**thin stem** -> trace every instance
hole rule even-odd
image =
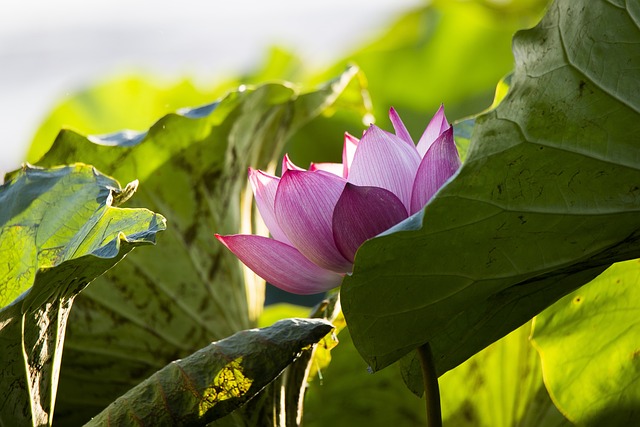
[[[423,378],[426,404],[427,427],[442,427],[442,420],[438,379],[430,345],[428,342],[417,348],[421,366]]]

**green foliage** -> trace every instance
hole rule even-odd
[[[139,179],[142,189],[130,202],[163,211],[172,227],[156,252],[136,254],[105,276],[78,299],[71,317],[60,388],[56,421],[62,425],[77,425],[99,412],[116,398],[173,360],[186,356],[211,342],[255,326],[263,305],[264,283],[249,272],[214,238],[214,233],[229,234],[251,231],[254,226],[251,220],[252,202],[246,172],[249,166],[267,170],[289,136],[305,123],[338,103],[343,93],[361,93],[354,76],[359,72],[353,68],[313,92],[303,93],[288,84],[269,84],[232,91],[218,102],[164,116],[146,132],[122,132],[88,139],[71,131],[62,131],[51,148],[38,164],[45,165],[67,163],[82,159],[122,179]],[[117,108],[119,102],[101,109]]]
[[[331,334],[290,365],[291,358],[272,366],[272,341],[248,343],[263,332],[249,331],[228,339],[240,345],[222,358],[216,344],[194,351],[236,332],[301,312],[299,308],[278,306],[262,313],[263,286],[212,238],[214,232],[225,234],[256,231],[246,179],[247,165],[272,171],[285,143],[295,162],[339,161],[343,131],[358,135],[370,109],[369,90],[383,128],[389,106],[397,108],[411,131],[423,129],[427,119],[443,101],[450,119],[463,117],[489,106],[495,82],[512,69],[511,34],[537,20],[546,1],[437,0],[400,18],[384,35],[325,71],[308,70],[295,56],[276,48],[264,68],[202,91],[186,81],[165,90],[139,77],[104,84],[65,101],[38,132],[28,158],[46,166],[80,161],[93,164],[119,179],[143,183],[131,203],[166,213],[172,228],[154,251],[137,251],[81,294],[71,315],[56,414],[57,425],[79,425],[127,392],[102,414],[131,425],[131,416],[199,423],[227,414],[212,424],[217,426],[273,424],[274,417],[298,422],[297,406],[311,372],[304,425],[354,425],[366,417],[372,425],[421,425],[425,404],[403,387],[395,369],[368,375],[357,351],[375,371],[400,359],[404,380],[417,395],[421,392],[421,374],[411,351],[424,342],[431,341],[441,379],[444,424],[453,426],[568,425],[553,405],[541,381],[541,370],[554,403],[572,421],[587,425],[626,425],[638,419],[635,314],[636,261],[616,266],[590,284],[558,302],[535,320],[535,341],[543,366],[527,341],[528,324],[480,351],[618,260],[638,256],[639,153],[634,142],[640,130],[638,25],[640,12],[634,2],[573,0],[556,1],[541,25],[515,37],[516,71],[500,85],[491,111],[455,124],[456,141],[466,159],[463,169],[421,214],[362,247],[357,256],[354,276],[346,278],[342,294],[351,331],[343,331],[336,352]],[[11,393],[0,407],[0,421],[51,420],[64,328],[73,296],[91,279],[110,267],[136,244],[148,242],[163,223],[140,235],[125,224],[139,212],[143,224],[149,211],[111,210],[82,230],[95,237],[114,214],[105,242],[73,238],[86,212],[69,204],[62,214],[46,215],[28,225],[16,222],[0,231],[0,255],[10,261],[9,285],[0,286],[0,306],[23,297],[0,312],[1,359],[9,361],[1,379]],[[363,69],[305,95],[287,83],[244,87],[203,108],[176,110],[210,101],[242,83],[261,83],[265,80],[324,81],[353,60]],[[19,339],[34,349],[27,360],[33,370],[27,390]],[[87,138],[66,130],[50,145],[59,127],[69,127],[83,134],[107,133],[120,128],[145,129]],[[36,285],[54,280],[64,292],[35,292]],[[56,185],[37,198],[54,204],[60,197]],[[60,181],[78,199],[92,193]],[[114,205],[127,198],[131,191],[113,192]],[[197,394],[184,393],[184,384],[197,384]],[[39,253],[32,244],[35,238],[47,240]],[[41,230],[57,223],[56,232],[41,234]],[[248,374],[262,363],[270,370]],[[119,228],[130,242],[116,238]],[[27,184],[14,192],[30,193]],[[21,336],[21,317],[28,327]]]
[[[305,408],[304,427],[319,427],[329,425],[336,427],[347,427],[361,425],[364,419],[370,427],[424,425],[424,401],[411,394],[404,385],[397,370],[391,369],[381,371],[372,375],[367,372],[366,365],[362,360],[352,343],[349,332],[346,327],[338,336],[339,344],[332,353],[331,362],[327,367],[321,370],[319,375],[311,381],[305,400]]]
[[[334,74],[348,62],[357,63],[367,77],[369,90],[375,108],[374,115],[384,129],[390,126],[386,116],[391,105],[400,113],[410,132],[422,132],[429,117],[433,115],[441,103],[445,103],[449,118],[459,118],[476,113],[489,106],[496,82],[513,69],[513,59],[511,55],[512,36],[517,30],[532,26],[538,21],[548,0],[491,1],[439,0],[418,8],[403,15],[379,37],[352,53],[325,74],[320,74],[320,80]]]
[[[154,83],[148,76],[131,76],[123,78],[114,79],[82,91],[61,101],[45,120],[37,131],[27,154],[27,161],[34,163],[40,159],[51,146],[61,128],[71,129],[82,134],[103,134],[122,129],[148,129],[158,118],[184,107],[204,104],[224,94],[223,90],[233,87],[221,83],[217,89],[205,91],[197,88],[194,84],[186,80],[170,85],[159,82]]]
[[[322,82],[337,74],[348,64],[355,63],[363,71],[362,84],[370,95],[374,117],[365,118],[364,126],[368,126],[375,116],[378,126],[389,129],[391,125],[387,118],[390,106],[398,110],[410,132],[417,138],[441,103],[445,104],[448,118],[460,118],[476,113],[490,106],[496,83],[514,68],[511,50],[512,36],[519,29],[533,26],[539,19],[548,0],[480,1],[456,0],[435,1],[404,14],[372,41],[356,49],[332,66],[321,71],[305,69],[296,58],[279,50],[274,50],[264,68],[247,77],[251,82],[263,77],[273,78],[277,76],[295,81]],[[363,130],[363,122],[349,115],[337,114],[328,119],[321,118],[308,124],[290,140],[286,150],[297,164],[305,165],[312,161],[341,161],[343,135],[346,130],[357,137]]]
[[[440,378],[440,387],[444,426],[465,427],[486,426],[555,427],[572,425],[556,410],[543,385],[540,361],[528,340],[530,327],[528,323],[477,354],[456,369],[448,372]],[[424,401],[413,395],[403,386],[396,369],[386,369],[370,375],[352,343],[348,331],[344,330],[339,336],[340,344],[333,353],[331,364],[322,370],[320,378],[316,378],[311,382],[305,403],[305,426],[322,426],[330,424],[336,427],[358,425],[365,417],[370,427],[397,425],[422,425],[424,421]]]
[[[126,209],[115,207],[127,199],[136,188],[135,182],[122,189],[117,181],[98,172],[91,166],[77,164],[71,166],[43,169],[28,166],[7,175],[5,184],[0,187],[0,271],[0,361],[0,402],[0,424],[16,426],[50,425],[55,403],[66,324],[74,299],[92,280],[112,267],[136,246],[155,243],[155,234],[165,229],[164,217],[144,209]]]
[[[640,133],[639,95],[640,45],[624,42],[638,39],[638,30],[627,11],[605,1],[557,1],[537,28],[519,33],[514,40],[516,67],[508,94],[496,108],[476,118],[468,155],[458,175],[440,191],[423,212],[383,236],[366,242],[357,253],[353,276],[346,277],[341,292],[344,312],[356,347],[375,371],[393,363],[424,342],[431,342],[439,374],[450,370],[492,342],[510,332],[567,293],[588,282],[613,262],[640,256],[637,234],[640,197],[638,192],[640,152],[634,138]]]
[[[116,400],[87,424],[88,426],[115,425],[161,425],[188,426],[204,425],[228,414],[246,402],[258,393],[292,363],[303,349],[317,342],[334,328],[328,321],[317,319],[286,319],[266,328],[239,332],[228,338],[215,342],[185,358],[171,363]]]
[[[277,303],[265,307],[258,321],[258,327],[266,327],[271,325],[280,320],[295,317],[306,317],[309,313],[309,309],[310,308],[287,303]]]
[[[279,320],[296,317],[300,317],[323,318],[331,322],[335,329],[331,335],[327,335],[319,344],[314,352],[310,375],[311,379],[329,365],[331,360],[331,351],[338,343],[337,336],[346,326],[339,302],[337,297],[338,293],[333,295],[322,301],[310,312],[309,308],[307,307],[283,303],[273,304],[265,307],[264,311],[260,317],[258,325],[262,327],[270,325]]]
[[[537,354],[529,342],[530,323],[526,324],[472,357],[458,368],[448,372],[440,378],[441,398],[445,425],[456,427],[490,426],[495,427],[536,427],[540,426],[551,427],[569,426],[573,425],[563,417],[551,401],[542,381],[541,365]]]
[[[562,299],[535,318],[533,341],[543,363],[545,383],[556,405],[567,417],[578,425],[599,426],[623,426],[632,425],[640,419],[639,359],[640,337],[639,323],[640,315],[640,265],[637,259],[614,265],[592,282]]]

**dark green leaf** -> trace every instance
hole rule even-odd
[[[146,132],[124,132],[88,139],[70,131],[63,131],[40,163],[45,165],[78,160],[89,162],[121,179],[139,178],[142,188],[130,202],[157,209],[165,213],[172,227],[156,252],[135,254],[104,277],[78,299],[71,317],[57,407],[56,421],[63,425],[78,425],[103,409],[116,398],[171,361],[190,354],[213,340],[225,338],[238,331],[254,327],[263,305],[264,282],[243,268],[237,259],[215,239],[214,233],[227,234],[256,231],[251,219],[252,197],[247,178],[247,168],[272,169],[286,139],[301,126],[334,105],[342,93],[360,90],[353,80],[358,70],[352,69],[313,92],[303,93],[289,84],[269,84],[238,89],[213,104],[164,116]]]
[[[117,181],[99,173],[92,166],[76,165],[47,169],[33,168],[29,166],[7,175],[5,184],[0,187],[0,264],[0,316],[0,424],[14,426],[47,425],[51,423],[57,388],[67,319],[75,297],[87,284],[113,266],[136,246],[155,242],[155,234],[165,229],[165,218],[145,209],[122,209],[113,206],[115,201],[121,201],[135,189],[135,182],[123,191]]]
[[[496,108],[476,118],[469,151],[459,174],[443,188],[421,214],[386,235],[366,242],[357,253],[353,276],[346,277],[342,289],[343,309],[356,347],[374,370],[386,367],[426,341],[431,343],[440,375],[456,366],[492,342],[510,332],[561,297],[595,277],[613,262],[640,256],[640,244],[637,233],[640,228],[640,149],[636,137],[640,132],[640,48],[635,6],[627,10],[605,1],[557,1],[536,28],[518,34],[514,41],[516,67],[508,94]]]
[[[535,318],[533,341],[541,357],[545,383],[558,407],[576,424],[592,426],[631,426],[640,419],[640,319],[640,264],[637,259],[614,265],[590,283],[562,299]]]
[[[316,343],[334,328],[329,322],[319,319],[286,319],[278,322],[270,327],[239,332],[230,337],[212,344],[183,359],[171,363],[116,400],[86,425],[90,426],[115,425],[120,426],[137,425],[154,425],[191,426],[204,425],[229,413],[245,403],[272,381],[307,347]]]

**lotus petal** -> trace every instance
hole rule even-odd
[[[420,139],[416,147],[421,157],[424,157],[430,147],[435,141],[449,126],[449,125],[444,112],[444,105],[441,104],[438,110],[428,125]]]
[[[395,130],[395,135],[372,125],[363,134],[361,140],[345,132],[342,163],[311,163],[308,171],[294,164],[287,154],[283,157],[281,178],[249,168],[249,176],[258,209],[274,239],[250,235],[215,236],[251,269],[271,283],[289,292],[307,294],[322,292],[339,285],[345,273],[351,272],[356,251],[367,240],[394,226],[422,208],[439,189],[460,168],[460,161],[453,139],[453,129],[448,125],[442,105],[428,125],[417,146],[413,144],[410,134],[394,108],[390,109],[389,116]]]
[[[394,108],[392,107],[389,112],[389,116],[395,131],[396,135],[397,136],[412,145],[415,145],[406,127]]]
[[[261,236],[240,234],[236,235],[221,236],[216,233],[216,237],[248,267],[258,275],[275,286],[288,292],[299,294],[312,294],[324,292],[340,285],[343,276],[336,273],[320,268],[302,255],[298,250],[284,243]]]
[[[287,170],[291,170],[304,171],[305,169],[298,166],[293,163],[290,159],[288,155],[289,154],[285,154],[282,161],[282,170],[281,175],[282,177]]]
[[[333,234],[337,247],[348,260],[353,262],[356,251],[362,243],[384,231],[408,217],[407,210],[399,198],[389,191],[379,187],[359,186],[347,183],[336,205],[333,215]]]
[[[413,188],[410,213],[413,214],[423,208],[431,198],[440,188],[459,168],[461,164],[457,149],[454,142],[453,133],[453,127],[450,127],[442,133],[431,146],[423,159],[417,172]]]
[[[343,172],[344,168],[342,163],[311,163],[309,170],[314,171],[322,170],[331,173],[340,177],[343,177]]]
[[[333,211],[346,183],[344,179],[324,171],[307,171],[287,170],[282,177],[276,193],[275,204],[276,217],[281,228],[292,244],[307,258],[323,268],[340,273],[351,271],[351,264],[338,250],[333,239],[332,222]]]
[[[420,164],[421,159],[415,148],[398,137],[382,130],[373,124],[359,142],[349,172],[348,181],[353,184],[361,186],[374,186],[384,188],[395,194],[409,211],[411,198],[411,193],[416,172]]]
[[[285,243],[290,244],[289,240],[282,231],[275,217],[274,205],[276,192],[280,178],[267,174],[259,170],[249,168],[249,178],[253,191],[259,213],[274,239],[278,240]]]
[[[343,151],[343,178],[347,179],[349,172],[357,146],[359,139],[353,136],[348,133],[345,133]]]

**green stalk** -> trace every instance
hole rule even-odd
[[[430,344],[428,342],[417,348],[420,361],[423,377],[426,405],[427,427],[442,427],[442,420],[438,378],[436,371]]]

